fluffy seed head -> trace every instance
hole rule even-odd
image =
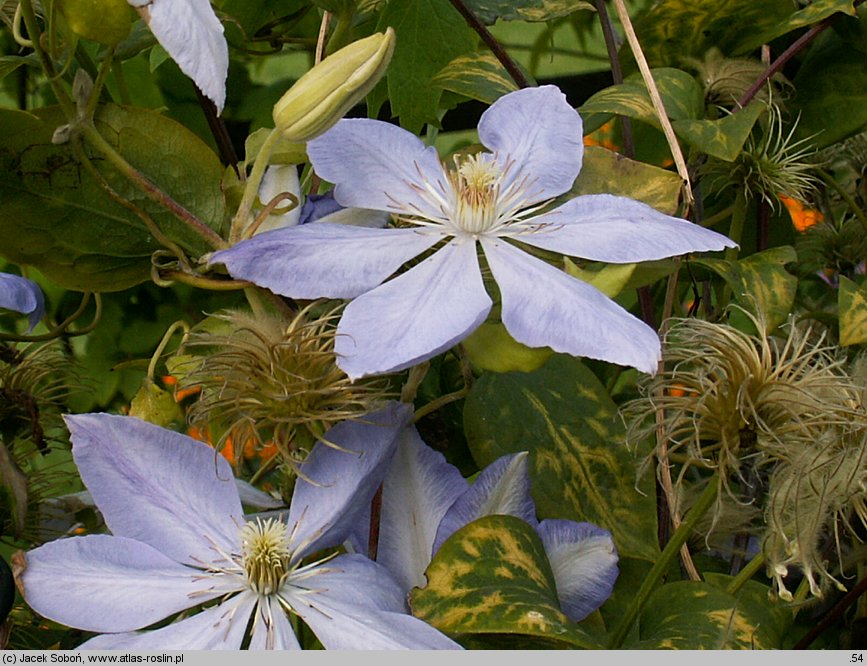
[[[212,317],[208,328],[192,331],[186,347],[187,355],[180,356],[172,366],[173,373],[178,375],[178,389],[199,389],[199,396],[190,409],[189,418],[193,426],[216,433],[213,442],[219,446],[230,437],[241,444],[235,448],[243,452],[243,443],[251,440],[259,451],[272,442],[288,464],[292,465],[303,460],[311,446],[336,422],[360,418],[378,408],[389,396],[382,380],[361,380],[353,383],[337,366],[334,348],[334,326],[340,313],[334,308],[319,316],[312,315],[312,303],[289,321],[274,315],[258,316],[242,312],[229,312]]]

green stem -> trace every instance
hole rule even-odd
[[[458,390],[441,396],[424,405],[424,406],[415,411],[412,421],[412,423],[416,423],[429,414],[451,403],[464,398],[469,394],[469,385]]]
[[[116,46],[114,45],[108,48],[104,58],[100,64],[94,84],[90,99],[87,101],[87,105],[85,113],[85,119],[90,122],[94,117],[103,87],[108,74],[112,67],[112,63]]]
[[[92,331],[100,321],[102,312],[102,301],[99,293],[85,292],[79,305],[75,312],[68,317],[60,324],[47,333],[35,335],[23,336],[4,334],[0,333],[0,341],[33,342],[45,341],[55,339],[61,336],[72,337],[83,335]],[[68,331],[69,326],[83,314],[90,299],[93,294],[95,310],[91,323],[84,327],[75,331]]]
[[[150,360],[147,371],[147,379],[153,382],[157,364],[159,359],[163,353],[171,338],[179,329],[183,329],[182,346],[186,340],[190,331],[190,326],[182,320],[177,320],[167,330]]]
[[[623,617],[613,634],[607,649],[619,649],[622,645],[642,608],[672,562],[676,557],[681,547],[686,541],[696,525],[714,503],[718,495],[719,483],[713,477],[680,526],[675,532],[632,600]]]
[[[699,222],[702,227],[708,228],[729,217],[732,216],[734,209],[734,205],[730,205],[722,210],[710,216],[703,219]]]
[[[725,591],[731,595],[736,595],[745,584],[757,573],[761,570],[765,563],[765,557],[763,553],[759,553],[745,566],[741,570],[732,580],[727,587]]]
[[[334,29],[331,35],[328,39],[325,54],[329,55],[335,52],[350,42],[351,31],[355,10],[351,8],[334,16],[336,20]]]
[[[729,238],[737,244],[741,244],[747,211],[747,201],[746,196],[743,191],[738,191],[735,201],[732,207],[732,213],[729,234]],[[739,247],[733,247],[725,249],[725,259],[731,261],[737,260]]]
[[[41,48],[41,34],[31,0],[20,0],[21,14],[34,50],[42,65],[50,86],[67,119],[71,122],[75,117],[75,104],[57,78],[53,62],[46,52]]]
[[[867,233],[867,216],[863,210],[858,206],[856,202],[842,186],[828,173],[821,169],[817,169],[818,174],[826,184],[832,187],[842,198],[861,224]]]
[[[270,160],[271,153],[281,136],[280,131],[275,128],[264,141],[255,159],[250,175],[247,180],[242,200],[234,217],[231,226],[229,238],[230,244],[234,244],[241,240],[250,223],[251,211],[258,195],[259,187]]]
[[[123,62],[119,60],[115,60],[113,63],[112,71],[117,87],[121,103],[127,105],[132,105],[132,101],[123,70]]]

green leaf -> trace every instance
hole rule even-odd
[[[437,0],[415,0],[411,2],[389,2],[380,16],[378,30],[384,30],[388,26],[394,27],[396,35],[395,49],[387,74],[387,85],[392,114],[398,117],[402,126],[413,133],[419,133],[425,123],[439,125],[438,111],[442,88],[431,83],[431,79],[455,58],[475,50],[477,42],[475,35],[450,3]]]
[[[610,298],[616,297],[630,280],[638,264],[611,264],[597,265],[592,268],[582,268],[568,257],[564,257],[564,269],[570,275],[590,284]]]
[[[39,65],[39,61],[35,54],[31,54],[27,56],[18,56],[8,55],[0,56],[0,80],[1,80],[13,72],[19,67],[26,64],[37,66]]]
[[[533,637],[533,646],[542,641],[549,647],[598,649],[600,645],[560,611],[553,575],[543,546],[535,530],[522,520],[512,516],[492,515],[471,522],[453,534],[441,547],[426,570],[427,587],[413,589],[410,600],[413,615],[459,640],[475,634]]]
[[[682,183],[681,178],[674,172],[627,158],[613,151],[597,146],[587,146],[584,150],[583,166],[571,189],[562,199],[568,199],[581,195],[606,193],[629,197],[641,201],[666,214],[674,214],[677,209]]]
[[[592,3],[580,0],[469,0],[465,3],[473,12],[476,17],[486,25],[491,25],[498,19],[507,20],[519,20],[531,22],[543,22],[570,15],[574,12],[582,10],[595,11]]]
[[[800,114],[797,137],[814,137],[812,141],[819,148],[828,146],[855,134],[867,127],[867,56],[835,32],[826,30],[815,42],[793,81],[796,93],[788,105],[793,116]]]
[[[540,368],[532,372],[484,373],[473,385],[464,405],[465,431],[472,455],[481,467],[506,454],[529,450],[533,497],[540,517],[590,521],[611,531],[619,553],[653,561],[659,553],[656,537],[656,513],[652,480],[645,476],[637,490],[635,476],[636,454],[626,449],[624,425],[613,402],[598,379],[579,360],[567,355],[555,354]]]
[[[0,199],[4,207],[0,222],[0,234],[4,239],[0,253],[11,262],[34,265],[50,279],[69,289],[87,291],[117,291],[150,279],[151,254],[160,247],[137,215],[112,199],[86,168],[78,162],[70,144],[52,145],[52,134],[66,120],[56,106],[29,113],[0,109]],[[223,170],[216,155],[197,137],[181,125],[153,111],[109,105],[99,108],[95,123],[101,134],[134,166],[212,229],[219,229],[224,217],[224,203],[220,183]],[[151,216],[165,234],[197,257],[210,248],[195,233],[166,210],[152,202],[96,152],[86,149],[93,163],[113,190]]]
[[[751,0],[716,0],[712,2],[696,2],[692,0],[658,0],[634,20],[635,29],[644,53],[652,67],[680,65],[686,58],[691,57],[701,60],[710,48],[716,47],[729,56],[740,55],[761,44],[760,37],[776,26],[786,21],[791,13],[793,3],[789,0],[765,0],[758,2]]]
[[[678,581],[661,586],[650,596],[639,618],[640,641],[627,647],[637,649],[780,649],[788,625],[785,610],[773,607],[767,599],[768,587],[750,581],[737,595],[732,595],[706,582]],[[720,584],[732,579],[727,576],[707,574]]]
[[[537,369],[554,353],[550,348],[530,348],[513,339],[502,323],[484,323],[461,343],[473,368],[479,371],[508,372],[516,371],[527,372]]]
[[[737,261],[697,258],[690,261],[708,268],[722,277],[732,290],[735,301],[750,312],[764,318],[766,328],[765,333],[769,333],[787,319],[793,304],[797,288],[797,278],[785,269],[785,265],[797,261],[795,250],[790,246],[780,246],[763,251]]]
[[[840,345],[845,346],[867,342],[867,290],[844,276],[841,276],[838,296],[839,330]]]
[[[471,54],[460,56],[450,62],[431,79],[431,83],[444,89],[490,105],[501,96],[518,89],[514,81],[494,55],[484,52],[477,52]]]
[[[699,151],[726,161],[732,161],[738,156],[755,123],[766,107],[760,102],[754,101],[738,112],[716,120],[672,120],[672,127],[677,135]]]

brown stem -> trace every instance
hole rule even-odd
[[[867,591],[867,577],[864,577],[857,585],[844,595],[836,605],[799,641],[794,645],[793,649],[807,649],[810,645],[817,637],[842,616],[846,609],[856,602],[859,597]]]
[[[763,73],[750,87],[738,101],[737,106],[734,110],[735,113],[742,108],[746,107],[768,80],[775,74],[795,55],[800,51],[830,25],[830,16],[821,22],[813,26],[784,51]]]
[[[462,0],[449,0],[456,10],[462,15],[469,25],[482,39],[513,79],[519,88],[526,88],[532,85],[520,69],[517,64],[508,54],[491,33],[478,19]]]
[[[594,0],[601,26],[612,71],[612,78],[615,85],[623,82],[623,75],[617,51],[617,43],[612,22],[605,6],[605,0]],[[629,158],[634,158],[634,146],[631,119],[625,116],[620,116],[623,139],[623,154]]]
[[[370,526],[369,530],[368,549],[368,558],[374,562],[376,559],[378,548],[382,502],[382,498],[383,486],[380,484],[371,502]]]
[[[734,113],[745,107],[750,102],[766,82],[775,74],[793,57],[812,41],[832,23],[837,17],[836,13],[827,17],[820,22],[814,25],[805,33],[793,43],[775,60],[769,66],[765,71],[751,86],[738,101],[738,107],[734,109]],[[861,5],[866,0],[855,0],[853,7]]]
[[[201,107],[205,115],[209,127],[218,149],[221,160],[224,165],[231,166],[237,175],[239,175],[238,163],[239,161],[230,137],[225,123],[218,113],[216,106],[209,98],[204,95],[198,87],[194,85],[195,91]]]

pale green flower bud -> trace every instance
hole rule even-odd
[[[274,106],[273,115],[275,126],[282,134],[284,138],[294,142],[305,142],[323,133],[332,126],[373,88],[385,72],[393,52],[395,40],[394,30],[390,26],[385,33],[377,33],[352,43],[329,56],[302,76],[283,96]]]

